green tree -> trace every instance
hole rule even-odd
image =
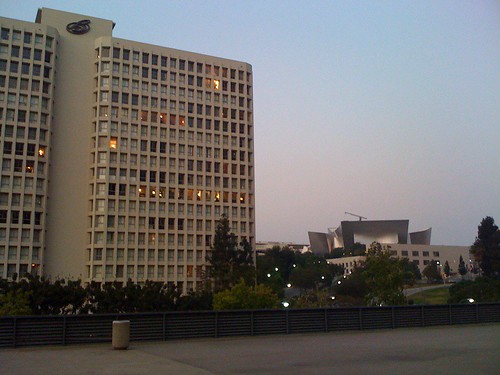
[[[483,277],[479,277],[473,281],[462,281],[451,286],[449,292],[450,294],[449,303],[458,303],[466,301],[470,298],[474,299],[475,302],[500,302],[500,280]]]
[[[404,268],[405,272],[404,277],[405,275],[405,285],[410,286],[414,284],[416,279],[417,280],[421,280],[422,276],[419,267],[413,262],[412,262],[407,258],[400,258],[400,261]]]
[[[4,294],[0,294],[0,316],[30,315],[32,314],[29,301],[30,293],[19,289],[16,290],[11,290]]]
[[[254,278],[254,274],[253,253],[250,244],[245,240],[241,242],[241,248],[238,247],[238,243],[235,234],[231,232],[230,224],[227,217],[224,214],[217,223],[213,243],[207,258],[209,265],[208,274],[213,283],[213,290],[216,292],[231,288],[242,276],[247,282],[251,283]]]
[[[290,282],[293,286],[304,290],[330,287],[335,277],[342,275],[344,271],[341,266],[330,264],[323,258],[310,253],[304,254],[296,254],[296,267],[293,268],[290,275]]]
[[[441,275],[439,271],[437,261],[431,260],[427,266],[424,269],[422,273],[427,279],[429,283],[434,282],[441,281],[442,279]]]
[[[278,296],[268,287],[263,285],[259,285],[255,287],[248,286],[243,279],[231,288],[214,294],[213,299],[213,306],[214,310],[239,310],[276,308],[279,304]]]
[[[480,267],[483,275],[489,277],[500,278],[500,232],[492,217],[486,216],[488,217],[483,218],[478,228],[478,234],[471,248],[471,252],[474,256]]]
[[[268,250],[264,254],[257,257],[257,284],[268,284],[269,280],[267,274],[274,274],[279,272],[280,278],[283,282],[281,288],[290,281],[290,274],[297,262],[296,258],[301,254],[294,251],[285,246],[281,248],[280,246],[274,246],[272,249]]]
[[[403,293],[406,278],[408,277],[402,262],[396,258],[392,258],[388,248],[383,248],[379,243],[373,242],[368,249],[363,272],[368,289],[368,293],[365,296],[366,302],[370,305],[401,305],[406,303],[406,299]]]
[[[458,270],[459,273],[462,277],[467,274],[467,269],[464,261],[462,256],[460,254]]]
[[[290,307],[295,308],[315,308],[332,307],[337,305],[336,300],[333,296],[331,292],[327,290],[309,290],[304,293],[290,300]]]
[[[451,272],[450,267],[448,261],[445,261],[445,263],[443,271],[447,278],[448,277],[449,277]]]

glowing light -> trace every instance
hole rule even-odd
[[[270,272],[269,274],[268,272],[267,277],[270,278],[271,276]]]
[[[287,286],[289,288],[293,285],[290,283],[288,283]]]
[[[278,267],[274,267],[276,268],[273,270],[278,271],[279,270]]]
[[[285,308],[289,307],[290,303],[289,305],[289,302],[285,301],[282,302],[283,307],[285,307]]]

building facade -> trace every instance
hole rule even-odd
[[[246,237],[255,249],[255,242],[252,67],[247,63],[114,38],[112,21],[43,8],[39,10],[35,23],[1,18],[0,61],[0,106],[2,162],[0,214],[0,278],[30,272],[54,277],[68,277],[100,282],[157,280],[179,285],[184,292],[196,288],[204,272],[216,222],[223,213],[230,219],[233,231],[240,239]]]

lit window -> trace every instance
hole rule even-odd
[[[44,147],[40,147],[38,151],[38,155],[41,157],[44,157],[45,155],[45,149]]]
[[[220,80],[218,80],[214,79],[213,82],[213,88],[217,90],[220,90]]]
[[[109,144],[111,149],[116,149],[117,147],[117,139],[116,137],[112,137],[110,140],[110,144]]]

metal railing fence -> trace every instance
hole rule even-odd
[[[129,314],[62,315],[52,316],[22,316],[0,317],[0,348],[42,345],[63,345],[84,343],[112,342],[112,321],[117,320],[130,320],[130,341],[139,341],[143,340],[156,341],[176,339],[300,333],[414,327],[423,327],[437,325],[492,323],[500,323],[500,303],[481,303],[475,304],[431,305],[413,306],[371,307],[265,310],[141,313]]]

